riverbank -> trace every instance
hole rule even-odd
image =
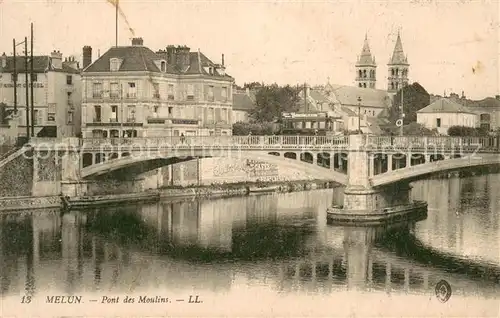
[[[78,203],[78,208],[111,204],[117,205],[126,203],[128,204],[134,201],[140,202],[150,197],[152,193],[157,194],[159,200],[165,200],[170,201],[174,200],[193,199],[221,198],[253,194],[277,192],[294,192],[337,187],[336,183],[320,180],[305,180],[303,181],[277,182],[246,182],[183,187],[179,186],[165,187],[155,190],[150,190],[140,193],[136,193],[128,195],[98,195],[85,197],[81,200],[74,198]],[[0,211],[5,212],[9,211],[42,209],[51,208],[63,208],[65,200],[58,196],[32,197],[23,196],[21,197],[14,197],[0,198]],[[120,200],[121,196],[125,199]]]
[[[303,180],[301,181],[277,182],[247,182],[231,183],[184,187],[180,186],[171,186],[159,188],[160,198],[165,199],[173,199],[186,197],[207,198],[219,198],[226,197],[268,193],[279,193],[303,191],[318,189],[333,188],[338,186],[336,183],[322,180]]]

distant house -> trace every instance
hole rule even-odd
[[[429,105],[417,111],[417,123],[418,123],[429,129],[437,129],[440,134],[447,134],[448,128],[452,126],[456,126],[479,127],[479,115],[475,112],[450,99],[442,98],[435,101]]]
[[[251,90],[248,88],[245,90],[241,90],[233,89],[233,100],[232,115],[233,123],[240,122],[249,122],[249,115],[252,110],[256,107],[255,98],[255,91]]]
[[[386,109],[390,108],[392,102],[391,98],[387,91],[375,89],[331,84],[327,84],[323,90],[325,95],[336,105],[345,107],[357,113],[359,109],[362,115],[373,116],[377,116]]]
[[[500,95],[496,95],[495,97],[488,97],[481,100],[472,100],[466,98],[462,91],[462,96],[459,97],[459,95],[454,93],[449,94],[449,99],[465,107],[479,115],[479,126],[486,130],[495,130],[500,128]],[[431,95],[431,102],[438,100],[443,97],[437,95]]]
[[[375,115],[383,113],[386,108],[387,103],[385,97],[377,90],[366,88],[357,88],[339,89],[339,91],[332,90],[335,86],[330,85],[326,88],[319,87],[312,89],[306,86],[306,94],[300,94],[300,109],[294,120],[300,122],[299,118],[305,118],[309,116],[311,123],[306,120],[301,124],[294,124],[303,129],[313,129],[315,124],[315,119],[311,114],[315,114],[323,113],[328,114],[329,120],[332,122],[331,129],[336,132],[361,130],[364,133],[380,134],[382,132],[378,124],[379,120]],[[367,97],[364,104],[362,99],[357,106],[354,105],[349,97],[354,93],[359,93],[359,96]],[[307,96],[307,103],[306,103],[303,96]],[[358,102],[356,96],[356,104]],[[358,116],[359,109],[361,111]]]

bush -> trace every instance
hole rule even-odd
[[[478,128],[463,126],[450,126],[447,132],[449,136],[484,136],[488,135],[488,131],[482,128]]]
[[[437,129],[435,129],[431,130],[418,123],[414,122],[410,123],[410,124],[403,126],[403,135],[416,136],[434,136],[438,135],[438,133]],[[399,128],[394,126],[395,127],[386,127],[384,130],[384,135],[391,135],[391,132],[394,136],[399,135],[400,130]]]

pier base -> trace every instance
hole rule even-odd
[[[335,205],[327,209],[327,221],[332,224],[345,225],[352,225],[367,226],[398,222],[421,220],[426,218],[427,214],[427,203],[420,201],[411,201],[410,196],[411,188],[408,184],[392,186],[380,189],[357,187],[347,187],[344,193],[343,204]]]

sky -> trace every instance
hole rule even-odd
[[[143,37],[144,45],[155,51],[171,44],[188,46],[193,50],[200,50],[216,63],[220,63],[224,53],[227,73],[234,77],[237,84],[255,81],[267,83],[294,84],[307,82],[312,85],[327,84],[354,85],[356,59],[361,51],[365,34],[368,35],[371,50],[377,61],[377,89],[387,89],[387,63],[393,50],[398,30],[401,34],[404,50],[410,64],[410,82],[418,82],[430,93],[439,94],[464,91],[467,98],[478,99],[499,94],[499,3],[495,0],[449,0],[445,1],[421,0],[397,1],[392,0],[314,1],[262,1],[233,0],[227,1],[120,0],[120,6],[134,34],[131,33],[123,17],[119,17],[119,45],[129,45],[132,37]],[[30,22],[34,23],[34,54],[47,54],[53,50],[60,50],[64,56],[73,55],[80,61],[84,44],[92,46],[94,59],[115,44],[115,11],[113,5],[104,0],[0,0],[0,52],[12,53],[12,37],[21,42],[30,33]]]

